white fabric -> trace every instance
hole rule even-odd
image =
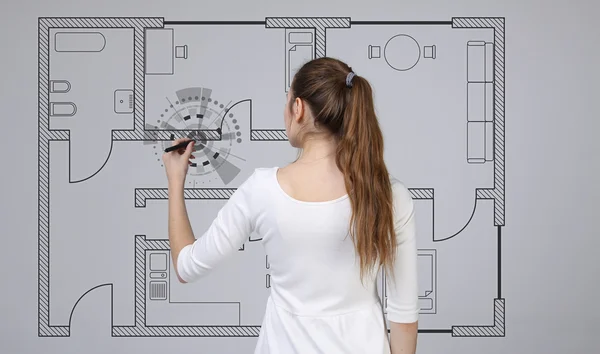
[[[268,299],[255,353],[299,354],[326,353],[390,353],[384,316],[377,292],[375,273],[365,280],[365,286],[361,284],[356,254],[348,230],[351,208],[348,196],[325,202],[305,202],[291,198],[279,185],[276,175],[278,167],[257,169],[236,191],[221,210],[207,231],[192,244],[182,248],[177,261],[178,273],[183,280],[189,282],[197,280],[218,266],[219,262],[237,251],[253,231],[260,235],[270,263],[271,279],[271,293]],[[409,192],[403,183],[392,177],[395,211],[395,227],[399,243],[394,282],[387,278],[387,318],[393,322],[408,323],[418,320],[417,259],[413,205]]]

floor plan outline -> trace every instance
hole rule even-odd
[[[410,177],[407,183],[427,230],[419,248],[421,318],[419,332],[444,334],[456,337],[504,337],[505,301],[502,292],[502,233],[505,221],[504,17],[455,17],[445,21],[354,21],[348,17],[268,17],[261,21],[169,21],[159,17],[39,17],[39,133],[38,336],[43,337],[70,337],[72,316],[83,298],[101,288],[111,290],[112,332],[113,337],[256,337],[260,330],[261,300],[270,288],[268,255],[261,255],[252,244],[261,240],[252,234],[229,270],[243,264],[249,271],[222,288],[217,277],[207,279],[204,287],[188,290],[172,281],[168,238],[153,233],[152,220],[167,215],[158,211],[168,197],[161,170],[157,151],[177,137],[188,136],[200,141],[186,191],[186,200],[212,206],[214,210],[231,196],[237,183],[255,156],[242,157],[249,146],[265,150],[288,141],[279,117],[281,105],[262,98],[285,95],[296,68],[306,60],[326,56],[356,55],[360,68],[373,73],[374,83],[398,80],[412,83],[397,94],[431,92],[432,101],[445,92],[435,85],[437,72],[451,72],[431,63],[461,63],[458,71],[443,78],[455,82],[457,101],[448,99],[448,116],[430,124],[415,118],[416,131],[442,137],[460,164],[460,174],[449,181],[426,170],[428,178]],[[120,236],[110,234],[97,251],[116,261],[100,260],[92,281],[74,290],[51,286],[79,276],[77,258],[66,261],[69,247],[82,249],[105,230],[113,230],[109,222],[100,222],[95,218],[110,212],[111,197],[126,195],[129,225]],[[445,184],[453,182],[467,195],[457,209],[469,211],[461,222],[443,212],[454,195]],[[135,170],[126,187],[117,187],[119,169],[146,150],[139,164],[154,164],[146,169]],[[450,307],[463,292],[477,299],[472,318],[456,314]],[[73,223],[69,222],[70,208],[97,197],[99,209],[92,205]],[[426,152],[433,164],[457,164],[438,151]],[[380,93],[383,112],[393,112],[392,93]],[[130,314],[116,315],[114,309],[130,306]],[[386,293],[382,273],[379,290],[384,304]],[[469,252],[473,263],[459,260],[461,252]],[[456,286],[453,290],[453,272],[464,275]],[[215,68],[230,68],[220,80]],[[445,49],[451,47],[465,56],[458,58]],[[252,294],[249,304],[242,299],[245,290]],[[480,279],[468,272],[482,267]],[[74,257],[101,257],[89,254]],[[403,132],[400,138],[410,140]]]

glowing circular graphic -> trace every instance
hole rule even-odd
[[[154,148],[160,150],[157,154],[172,145],[172,140],[184,137],[190,138],[196,141],[193,154],[195,158],[191,160],[192,164],[188,167],[188,184],[197,185],[218,180],[228,185],[241,171],[230,159],[233,146],[242,142],[240,128],[234,115],[230,110],[232,102],[224,103],[211,98],[212,89],[197,87],[192,87],[177,91],[177,99],[167,98],[165,107],[157,121],[157,126],[147,125],[146,130],[156,130],[160,131],[162,139],[154,141]],[[162,160],[158,159],[161,163],[162,168]]]

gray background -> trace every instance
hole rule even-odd
[[[4,2],[2,6],[2,76],[3,138],[1,143],[4,157],[1,180],[2,212],[1,232],[4,254],[0,263],[3,279],[0,295],[0,353],[124,353],[128,352],[155,353],[186,351],[202,353],[251,353],[256,338],[112,338],[106,327],[85,326],[85,318],[72,327],[71,338],[37,338],[37,16],[160,16],[170,20],[263,20],[267,16],[350,16],[354,20],[447,20],[454,16],[505,16],[506,24],[506,226],[503,230],[503,296],[506,300],[506,338],[455,338],[442,334],[422,334],[419,339],[419,353],[590,353],[600,351],[597,339],[592,338],[600,320],[598,264],[595,260],[599,243],[593,219],[598,215],[598,145],[594,138],[599,129],[597,102],[598,93],[598,44],[600,12],[594,2],[522,1],[459,1],[451,3],[443,1],[394,2],[372,1],[360,3],[309,1],[298,2],[236,1],[203,2],[193,1],[106,1],[87,4],[73,1],[33,2]]]

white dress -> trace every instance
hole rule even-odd
[[[390,353],[389,344],[382,305],[377,294],[375,273],[361,285],[356,254],[348,230],[351,207],[348,196],[325,202],[306,202],[297,200],[286,194],[279,184],[276,175],[278,168],[258,168],[236,191],[220,211],[208,230],[191,245],[184,247],[178,256],[177,267],[180,277],[187,282],[195,281],[217,267],[220,261],[236,252],[253,231],[260,235],[269,259],[271,274],[271,290],[256,347],[255,353],[287,354]],[[415,322],[418,318],[417,259],[413,205],[409,192],[402,182],[392,177],[395,212],[395,227],[398,239],[397,261],[395,265],[395,282],[387,281],[387,318],[391,321],[403,323]]]

